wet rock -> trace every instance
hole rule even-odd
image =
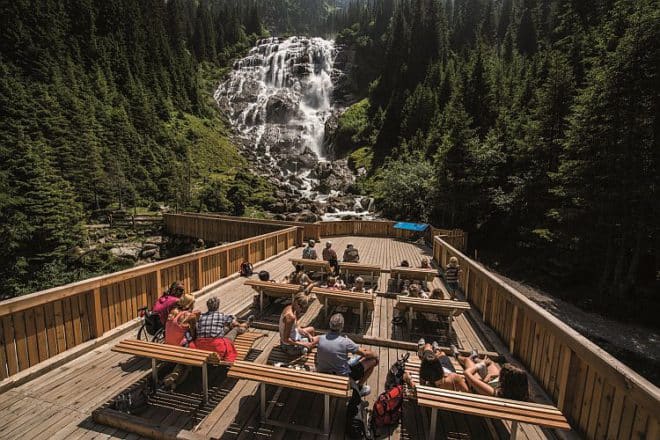
[[[140,255],[142,248],[136,245],[127,244],[125,245],[120,245],[112,248],[108,251],[114,256],[121,259],[129,259],[135,261],[137,261]]]
[[[159,253],[160,252],[156,249],[143,249],[140,254],[140,258],[144,259],[148,259],[157,257]]]

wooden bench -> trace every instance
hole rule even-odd
[[[408,313],[407,322],[408,330],[412,331],[412,323],[415,312],[425,312],[447,317],[449,329],[449,333],[451,336],[453,318],[460,315],[471,308],[469,303],[461,301],[428,299],[404,296],[399,295],[397,298],[396,308]]]
[[[303,265],[305,272],[320,272],[322,280],[326,274],[331,272],[331,267],[328,261],[322,260],[301,259],[295,258],[290,258],[289,260],[294,266],[298,264]]]
[[[397,267],[391,268],[390,273],[391,278],[396,278],[397,281],[402,280],[415,280],[428,282],[432,281],[437,275],[437,271],[434,269],[426,269],[418,268],[402,267],[401,266]]]
[[[316,371],[316,357],[317,351],[315,347],[312,351],[304,355],[298,356],[292,355],[282,350],[278,344],[273,346],[268,356],[267,363],[273,365],[277,363],[299,366],[310,370],[308,371]]]
[[[319,300],[324,306],[324,316],[328,318],[328,312],[330,304],[353,306],[358,306],[360,310],[360,328],[363,328],[365,315],[368,310],[374,310],[375,304],[375,296],[371,293],[364,293],[352,292],[348,290],[340,290],[315,287],[310,291],[314,293]]]
[[[347,280],[349,275],[361,276],[365,279],[365,283],[374,284],[377,286],[381,273],[381,266],[358,263],[342,262],[339,266],[339,275],[345,275]]]
[[[328,436],[330,432],[330,397],[343,398],[349,398],[349,381],[348,377],[298,370],[248,362],[240,361],[235,363],[228,373],[228,377],[255,381],[260,383],[260,421],[263,423],[298,431]],[[321,394],[324,396],[323,426],[322,430],[305,426],[296,425],[274,420],[268,418],[276,403],[274,400],[266,409],[266,385],[273,385],[279,388],[285,388]],[[310,421],[315,419],[310,413]]]
[[[266,281],[254,280],[250,279],[245,281],[244,285],[250,286],[260,294],[260,313],[263,313],[264,296],[275,297],[290,297],[293,301],[293,297],[304,288],[300,285],[285,283],[277,283]]]
[[[434,439],[437,420],[437,411],[442,410],[495,419],[507,420],[512,421],[511,432],[511,439],[515,439],[518,431],[518,423],[527,423],[549,428],[569,430],[570,426],[567,420],[558,408],[550,405],[519,401],[489,396],[445,390],[433,387],[417,385],[415,391],[418,406],[431,408],[431,414],[429,432],[429,439]]]
[[[234,363],[221,360],[215,352],[184,347],[131,339],[125,339],[116,344],[111,350],[117,352],[143,357],[152,358],[152,376],[154,384],[158,384],[158,371],[156,360],[202,368],[202,385],[204,402],[208,402],[208,365],[230,366]],[[245,359],[255,341],[267,335],[262,333],[248,332],[236,337],[234,342],[237,352],[237,360]]]

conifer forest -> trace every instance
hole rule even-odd
[[[660,2],[651,0],[2,0],[0,33],[0,288],[4,298],[29,293],[121,268],[103,256],[80,258],[71,250],[89,245],[89,225],[104,223],[111,212],[194,211],[268,217],[311,210],[319,219],[331,211],[319,212],[314,197],[352,198],[332,211],[352,212],[358,202],[375,217],[424,223],[468,231],[470,255],[512,278],[525,280],[583,308],[614,318],[658,328],[660,304],[660,77]],[[323,95],[323,118],[310,122],[309,103],[290,109],[291,95],[270,96],[261,113],[241,102],[241,96],[266,94],[234,81],[289,44],[309,44],[312,62],[303,75],[322,77],[326,63],[333,93]],[[300,130],[310,130],[309,145],[272,125],[292,127],[290,113]],[[304,174],[285,157],[289,148],[306,163]],[[324,175],[315,162],[318,156],[330,161],[333,175]],[[349,180],[339,191],[329,191],[336,176]],[[265,172],[275,163],[287,180]]]

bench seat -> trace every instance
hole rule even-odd
[[[390,274],[391,278],[395,278],[398,280],[416,280],[429,282],[433,280],[437,275],[437,271],[433,269],[414,268],[397,266],[390,269]]]
[[[518,401],[496,397],[440,389],[433,387],[417,385],[415,391],[418,406],[431,408],[431,419],[429,431],[429,438],[435,438],[435,431],[437,419],[437,411],[442,410],[489,418],[512,421],[511,438],[515,438],[517,434],[518,423],[527,423],[549,428],[569,430],[570,425],[560,410],[552,405]]]
[[[277,283],[266,281],[254,280],[250,279],[245,281],[244,285],[251,286],[260,296],[260,312],[263,312],[263,296],[276,297],[290,297],[292,298],[299,292],[304,288],[300,285],[287,283]]]
[[[379,265],[366,264],[360,263],[343,262],[339,264],[339,275],[345,275],[347,279],[350,275],[361,276],[365,279],[365,283],[378,286],[378,281],[380,277],[382,269]]]
[[[451,335],[453,318],[460,315],[471,308],[469,303],[461,301],[428,299],[405,296],[398,295],[395,307],[400,310],[407,312],[407,322],[408,330],[412,331],[412,323],[415,312],[420,312],[431,313],[446,317],[448,320],[448,327],[449,335]]]
[[[152,377],[155,385],[158,381],[158,370],[156,361],[161,361],[202,368],[202,382],[204,401],[208,401],[208,374],[207,365],[230,366],[234,363],[221,360],[217,353],[210,351],[132,339],[127,339],[119,342],[111,348],[111,351],[134,355],[140,357],[146,357],[152,359]],[[234,342],[237,352],[237,360],[245,359],[255,341],[267,335],[261,333],[247,332],[236,337]]]
[[[324,304],[324,313],[327,319],[329,305],[341,305],[356,306],[360,308],[360,328],[364,327],[364,321],[365,315],[368,310],[374,310],[375,306],[375,296],[371,293],[364,293],[354,292],[347,290],[330,289],[318,287],[314,287],[311,291],[316,296],[320,303]]]
[[[255,381],[260,383],[260,422],[267,424],[283,427],[288,429],[317,434],[326,435],[330,434],[330,397],[349,398],[349,381],[348,377],[277,367],[270,365],[240,361],[235,363],[228,373],[228,377],[247,380]],[[273,420],[268,418],[276,402],[272,402],[268,410],[266,406],[266,385],[273,385],[278,387],[321,394],[324,396],[324,405],[323,426],[322,430],[290,423]]]

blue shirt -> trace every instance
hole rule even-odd
[[[348,364],[348,354],[356,352],[360,348],[351,339],[336,332],[330,332],[320,337],[318,345],[318,349],[316,358],[317,368],[317,372],[335,374],[347,376],[350,374],[350,368]]]

